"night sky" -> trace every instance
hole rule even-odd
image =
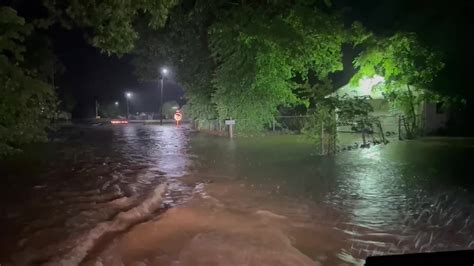
[[[132,92],[133,96],[130,102],[130,112],[157,112],[159,107],[159,98],[160,88],[158,83],[139,83],[134,73],[134,68],[131,62],[131,57],[127,56],[120,58],[116,56],[109,56],[102,54],[98,50],[87,43],[81,31],[67,31],[57,28],[55,28],[51,35],[53,40],[55,50],[59,59],[65,67],[66,71],[60,76],[58,84],[60,88],[60,92],[72,94],[77,101],[77,105],[73,113],[76,118],[89,117],[94,115],[94,102],[96,98],[100,104],[108,104],[118,101],[122,103],[121,105],[124,109],[125,103],[124,92]],[[182,103],[183,90],[169,77],[164,83],[164,101],[173,100]],[[156,67],[158,72],[159,66]]]

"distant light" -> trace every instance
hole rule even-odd
[[[115,103],[115,106],[118,106],[119,104],[119,102],[117,100]]]
[[[161,71],[163,75],[166,75],[168,73],[168,69],[166,68],[162,68],[162,70]]]
[[[127,92],[126,95],[127,98],[131,98],[132,94],[129,92]]]
[[[126,120],[111,120],[111,124],[128,124],[128,121]]]

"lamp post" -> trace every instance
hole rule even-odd
[[[124,95],[126,96],[126,100],[127,114],[127,121],[129,118],[129,99],[131,98],[131,94],[132,93],[128,92]],[[118,105],[118,102],[116,102],[116,105]]]
[[[160,125],[164,124],[163,123],[163,83],[164,78],[168,72],[169,71],[165,68],[162,68],[161,71],[161,79],[160,77],[161,84],[160,89],[161,87],[160,100]]]
[[[99,104],[96,98],[95,103],[95,115],[96,117],[94,118],[98,119],[99,117],[99,112],[98,114],[99,108]]]

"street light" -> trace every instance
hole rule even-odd
[[[129,99],[130,99],[132,95],[130,92],[126,92],[128,93],[125,93],[126,99],[127,115],[127,121],[129,118]],[[118,102],[116,102],[116,105],[118,105]]]
[[[166,68],[162,68],[161,71],[161,79],[160,77],[161,84],[160,105],[160,125],[164,124],[163,123],[163,82],[164,78],[168,73],[168,69]]]
[[[119,102],[117,101],[113,104],[115,104],[115,106],[119,106]]]

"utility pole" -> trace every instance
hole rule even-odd
[[[95,114],[96,120],[98,117],[98,113],[99,105],[97,99],[95,101]]]
[[[160,100],[160,125],[164,124],[163,123],[163,86],[164,82],[163,81],[164,77],[162,75],[160,81],[161,81],[161,85],[160,89],[161,87]]]
[[[128,121],[129,117],[129,99],[130,99],[132,95],[130,92],[126,92],[128,93],[125,93],[126,100],[127,116],[126,115]]]
[[[161,71],[160,79],[161,83],[160,90],[161,88],[160,99],[160,125],[163,125],[163,95],[164,79],[165,77],[168,73],[168,69],[166,68],[162,68]]]
[[[126,106],[127,112],[126,117],[128,121],[129,118],[129,101],[127,97],[126,99]]]

